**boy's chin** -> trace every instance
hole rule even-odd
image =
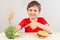
[[[33,19],[35,19],[35,17],[30,18]]]
[[[31,19],[35,19],[37,17],[31,17]]]

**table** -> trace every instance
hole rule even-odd
[[[54,33],[49,36],[46,38],[42,39],[38,37],[36,33],[20,33],[20,36],[14,39],[9,39],[6,37],[4,32],[1,32],[0,35],[0,40],[60,40],[60,32]]]

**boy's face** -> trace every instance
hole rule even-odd
[[[28,16],[31,18],[37,18],[37,17],[39,14],[39,10],[37,6],[33,6],[29,8],[28,9]]]

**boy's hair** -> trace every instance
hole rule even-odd
[[[27,6],[27,11],[28,9],[29,8],[33,6],[37,6],[40,12],[41,8],[41,4],[36,1],[31,1]]]

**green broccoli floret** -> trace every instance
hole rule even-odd
[[[17,35],[14,35],[18,32],[16,32],[16,28],[14,26],[10,26],[5,30],[5,34],[7,38],[12,39],[16,38]]]

